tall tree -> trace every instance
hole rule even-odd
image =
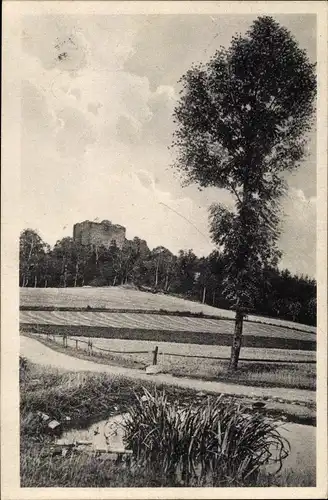
[[[173,254],[166,248],[162,246],[159,246],[154,248],[151,252],[150,257],[153,270],[153,275],[152,284],[156,289],[158,288],[168,292],[174,269],[174,262],[175,260]]]
[[[46,256],[50,248],[48,244],[44,242],[37,232],[31,229],[25,229],[20,236],[20,246],[19,250],[20,256],[19,268],[20,274],[20,286],[24,287],[39,286],[43,275],[42,270],[44,267]]]
[[[79,242],[70,237],[65,237],[55,243],[52,253],[52,255],[56,272],[56,280],[58,285],[62,287],[73,286],[75,287],[84,283],[84,275],[86,267],[90,259],[92,250],[91,247],[81,245]]]
[[[178,153],[175,166],[184,176],[186,182],[196,182],[202,188],[209,186],[227,189],[233,195],[235,202],[234,210],[230,211],[222,205],[212,206],[210,210],[211,233],[213,241],[221,247],[226,258],[224,289],[225,294],[233,304],[236,314],[230,362],[230,369],[237,369],[242,339],[243,317],[253,306],[265,268],[276,266],[280,255],[276,245],[279,235],[279,201],[286,188],[283,174],[298,167],[304,156],[307,133],[312,124],[316,86],[315,69],[290,33],[270,17],[259,17],[244,36],[238,35],[234,37],[229,49],[219,49],[208,63],[193,66],[181,79],[183,86],[180,99],[175,109],[174,116],[177,126],[174,143]]]
[[[176,260],[174,282],[172,283],[172,287],[175,292],[181,293],[186,295],[187,297],[192,295],[192,290],[194,286],[195,282],[197,278],[198,266],[198,261],[197,257],[191,249],[187,250],[189,251],[183,250],[178,251],[178,256]]]

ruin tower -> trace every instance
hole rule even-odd
[[[126,228],[120,225],[114,224],[107,220],[104,220],[99,223],[86,220],[86,221],[78,223],[73,226],[73,239],[83,245],[95,245],[100,246],[102,245],[108,247],[115,242],[118,248],[122,249],[124,243],[126,239]]]

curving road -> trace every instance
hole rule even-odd
[[[36,340],[22,335],[20,338],[20,354],[34,363],[50,366],[60,369],[74,371],[87,371],[104,373],[108,373],[117,376],[122,376],[130,379],[134,379],[152,381],[158,384],[162,384],[171,385],[183,388],[220,394],[222,393],[240,396],[260,398],[266,397],[272,400],[279,400],[314,405],[316,400],[316,392],[307,390],[283,388],[266,388],[229,384],[221,382],[199,380],[175,377],[168,374],[163,374],[149,375],[139,370],[101,364],[90,361],[77,358],[55,351]]]

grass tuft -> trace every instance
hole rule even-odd
[[[130,409],[124,423],[127,446],[132,449],[138,463],[143,465],[152,474],[162,474],[176,481],[179,477],[183,486],[245,486],[255,484],[261,469],[271,463],[278,463],[281,469],[283,461],[288,455],[290,447],[288,441],[280,435],[277,423],[265,417],[260,412],[247,414],[246,407],[222,396],[196,406],[190,405],[182,409],[177,401],[173,405],[169,403],[165,391],[151,393],[145,389],[143,396],[136,395],[136,402]]]

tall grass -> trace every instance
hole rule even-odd
[[[181,478],[181,482],[187,486],[242,486],[255,484],[259,474],[265,465],[274,462],[279,464],[277,474],[281,468],[282,463],[289,453],[289,442],[279,434],[278,424],[259,413],[247,414],[244,406],[226,398],[221,397],[196,406],[181,408],[177,402],[170,404],[164,391],[151,393],[145,389],[143,397],[136,395],[136,402],[130,409],[124,423],[127,446],[132,449],[136,462],[141,464],[152,473],[157,472],[173,479]]]

